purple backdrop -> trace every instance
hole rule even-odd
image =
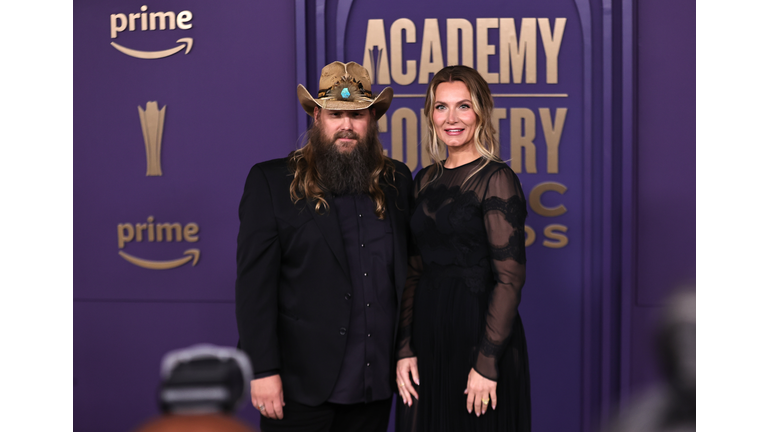
[[[403,60],[419,60],[425,19],[438,19],[443,59],[447,61],[445,19],[466,18],[476,31],[476,18],[514,18],[519,31],[521,18],[567,18],[559,59],[559,83],[546,85],[545,53],[537,30],[538,70],[536,84],[491,84],[493,93],[567,93],[567,98],[496,98],[496,106],[507,110],[500,122],[501,158],[510,159],[510,108],[531,108],[536,120],[537,173],[519,172],[526,194],[543,181],[566,185],[565,194],[550,191],[541,196],[544,207],[566,206],[566,214],[547,218],[529,209],[529,225],[538,237],[528,248],[528,277],[521,307],[530,349],[535,430],[594,430],[620,396],[653,381],[657,376],[648,342],[655,315],[666,293],[680,280],[694,277],[695,263],[694,7],[693,0],[669,5],[656,1],[642,3],[591,0],[523,1],[503,6],[444,1],[440,9],[406,1],[302,0],[279,2],[229,1],[225,6],[198,0],[169,0],[161,4],[105,1],[74,2],[74,427],[76,431],[129,431],[158,413],[156,399],[160,361],[164,352],[202,342],[233,346],[238,338],[234,318],[235,241],[238,227],[237,208],[246,174],[252,163],[283,156],[296,147],[308,117],[298,110],[295,89],[299,81],[315,92],[319,67],[335,59],[362,62],[369,19],[383,19],[388,45],[393,21],[408,17],[415,25],[416,43],[403,43]],[[118,244],[119,226],[148,224],[150,215],[155,223],[198,224],[197,241],[150,242],[146,237]],[[161,154],[162,176],[147,176],[147,158],[138,107],[145,109],[150,100],[165,108]],[[141,30],[141,17],[111,38],[111,16],[140,14],[145,4],[147,13],[190,11],[189,28]],[[538,108],[568,108],[560,144],[559,173],[546,173],[546,146]],[[143,268],[126,261],[118,252],[153,261],[179,260],[189,248],[199,249],[199,261],[163,271]],[[389,154],[393,154],[394,139],[392,117],[401,107],[419,116],[421,98],[395,98],[382,139]],[[193,38],[193,47],[156,60],[130,57],[109,43],[151,53],[179,46],[181,38]],[[543,246],[545,225],[567,225],[568,245],[560,249]],[[396,94],[423,94],[427,84],[391,82]],[[498,30],[491,29],[487,41],[497,49],[489,58],[489,72],[499,72]],[[415,172],[423,166],[419,147],[415,161],[404,144],[401,157]],[[247,404],[237,415],[254,425],[259,420],[257,411]]]
[[[74,341],[74,429],[78,431],[127,431],[157,413],[156,394],[162,353],[201,342],[233,346],[238,340],[234,317],[235,246],[238,226],[237,209],[247,171],[257,161],[283,156],[296,146],[294,47],[293,4],[286,2],[229,1],[226,6],[206,1],[173,0],[149,5],[149,12],[192,12],[191,29],[143,31],[127,29],[110,38],[110,15],[140,13],[143,2],[77,1],[74,10]],[[149,215],[157,222],[198,223],[198,242],[128,242],[122,250],[130,255],[151,260],[170,260],[182,257],[186,248],[200,249],[199,262],[168,270],[151,270],[133,265],[118,255],[117,224],[147,223]],[[162,146],[162,176],[148,176],[143,135],[137,107],[145,108],[149,100],[166,107]],[[152,60],[129,57],[111,46],[110,41],[135,50],[156,51],[175,47],[179,38],[194,38],[192,51]],[[251,408],[242,414],[255,425],[258,415]]]
[[[657,379],[655,359],[650,351],[653,326],[661,306],[670,290],[683,283],[695,282],[696,266],[696,205],[696,127],[695,93],[696,60],[695,39],[696,21],[694,0],[670,3],[658,0],[638,2],[637,62],[637,230],[637,284],[633,299],[632,321],[633,333],[633,360],[631,374],[633,387],[641,387]]]

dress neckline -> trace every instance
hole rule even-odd
[[[476,159],[458,166],[451,168],[445,167],[445,160],[442,161],[443,167],[443,169],[448,170],[454,170],[470,165],[475,163],[484,158],[481,156]]]

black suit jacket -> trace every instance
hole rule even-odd
[[[314,406],[327,400],[337,380],[346,346],[345,333],[350,321],[351,301],[344,297],[352,291],[347,259],[332,197],[326,196],[330,208],[321,215],[314,210],[315,203],[301,200],[294,204],[289,196],[289,187],[293,177],[288,168],[287,158],[258,163],[250,170],[239,209],[240,227],[237,243],[236,315],[241,347],[250,357],[255,374],[272,370],[279,370],[286,398]],[[412,204],[412,174],[403,163],[393,160],[396,167],[394,186],[382,184],[387,198],[386,213],[393,227],[395,287],[399,306],[405,282],[408,253],[409,220]]]

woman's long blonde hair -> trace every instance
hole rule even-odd
[[[440,83],[460,81],[464,83],[467,87],[471,96],[472,107],[477,119],[477,125],[474,132],[474,146],[483,159],[483,163],[468,176],[464,183],[492,161],[502,162],[498,155],[499,151],[499,144],[495,134],[496,132],[492,122],[492,116],[494,104],[490,89],[487,83],[477,71],[469,67],[461,65],[444,67],[434,76],[429,85],[425,99],[425,106],[424,110],[427,124],[427,139],[423,144],[433,164],[427,176],[428,180],[421,188],[422,189],[442,175],[443,165],[441,156],[446,150],[445,144],[438,138],[435,125],[432,117],[434,109],[436,88]]]

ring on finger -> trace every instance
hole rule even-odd
[[[483,398],[481,401],[483,405],[488,405],[489,401],[489,399],[487,398]]]
[[[399,385],[401,387],[405,387],[405,383],[404,382],[400,382]]]
[[[260,411],[264,411],[266,407],[265,406],[264,404],[260,404],[258,407],[258,408]]]

